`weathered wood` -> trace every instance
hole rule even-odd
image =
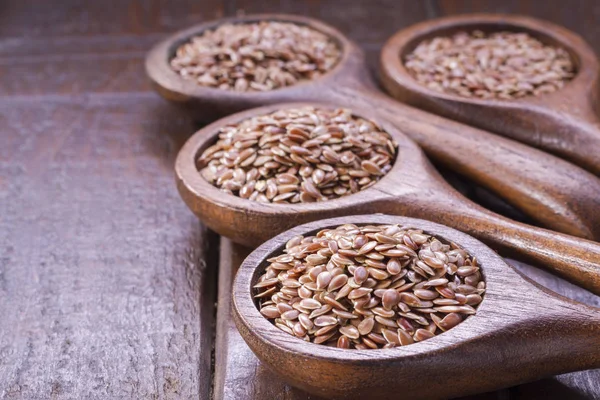
[[[266,242],[248,256],[237,273],[233,288],[233,316],[242,336],[261,361],[273,368],[287,381],[312,393],[328,396],[351,398],[387,398],[401,391],[405,397],[417,399],[444,398],[523,383],[553,374],[600,367],[600,350],[597,345],[600,334],[600,308],[592,308],[562,298],[531,284],[506,265],[500,257],[480,242],[455,230],[426,221],[386,215],[364,215],[321,220],[293,228]],[[279,253],[282,246],[293,237],[340,225],[345,223],[369,224],[396,223],[419,228],[459,244],[478,259],[486,282],[486,293],[477,313],[462,324],[433,339],[383,352],[379,351],[354,352],[307,344],[276,328],[259,313],[251,289],[268,263],[267,259]]]
[[[193,128],[189,119],[151,94],[124,98],[106,96],[4,99],[0,103],[0,309],[0,399],[207,398],[210,386],[215,270],[208,255],[217,249],[207,232],[185,208],[175,190],[172,175],[173,159],[180,145]]]
[[[15,38],[32,37],[52,39],[57,37],[72,36],[120,35],[125,34],[142,35],[160,32],[169,32],[200,21],[221,17],[224,11],[226,0],[206,0],[202,1],[180,0],[165,3],[142,0],[114,0],[83,2],[76,0],[66,0],[56,3],[39,0],[7,0],[0,5],[0,37],[11,37]]]
[[[328,102],[358,110],[375,110],[421,146],[430,156],[450,169],[455,170],[493,191],[537,221],[551,229],[587,238],[600,236],[600,216],[595,218],[600,190],[600,181],[593,175],[563,160],[522,144],[403,105],[378,91],[366,68],[362,51],[340,32],[317,20],[296,15],[260,15],[258,19],[277,19],[308,25],[336,39],[345,51],[339,65],[317,80],[267,92],[236,92],[204,87],[183,78],[169,66],[168,57],[180,43],[206,29],[211,29],[220,24],[257,20],[257,15],[217,20],[199,24],[178,32],[159,43],[150,51],[146,60],[147,72],[159,93],[168,99],[185,106],[198,117],[213,120],[220,116],[266,104],[277,104],[291,101]],[[577,196],[578,202],[568,201]]]

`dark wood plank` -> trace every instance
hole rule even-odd
[[[155,1],[137,0],[113,0],[97,1],[63,0],[59,2],[51,2],[40,0],[11,0],[0,2],[0,37],[37,37],[44,38],[66,36],[80,36],[133,34],[138,35],[160,32],[168,32],[209,19],[222,17],[225,0],[198,1],[190,0],[159,0]]]
[[[147,50],[166,35],[174,31],[205,20],[223,17],[225,0],[198,1],[180,0],[171,2],[138,0],[89,2],[68,0],[58,3],[35,0],[20,1],[5,1],[0,4],[0,74],[3,95],[34,95],[65,94],[70,95],[95,92],[116,93],[150,91],[143,64]]]
[[[215,242],[180,200],[173,181],[172,166],[178,148],[193,128],[190,120],[153,95],[125,99],[68,97],[0,101],[0,322],[0,399],[207,398],[210,388],[211,354],[216,272],[208,255],[217,251]]]

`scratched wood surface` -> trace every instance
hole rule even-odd
[[[309,395],[285,385],[256,360],[236,331],[230,318],[228,290],[236,268],[247,251],[222,240],[218,278],[216,268],[219,243],[182,204],[173,185],[172,164],[178,148],[199,125],[152,93],[143,72],[145,50],[168,33],[194,23],[240,12],[295,12],[321,18],[345,32],[366,49],[372,69],[376,67],[381,44],[396,30],[415,22],[440,15],[476,11],[523,12],[559,23],[582,34],[600,52],[599,4],[593,0],[568,2],[549,1],[541,8],[536,1],[469,1],[317,0],[311,1],[187,0],[167,1],[123,0],[85,1],[3,0],[0,4],[0,192],[0,399],[191,399],[309,399]],[[557,377],[473,398],[478,399],[600,399],[600,372],[589,371]],[[599,298],[540,271],[520,265],[525,272],[547,286],[579,300],[600,306]],[[494,205],[481,195],[478,200]]]
[[[148,45],[176,27],[179,19],[190,23],[198,18],[214,18],[220,11],[208,2],[180,2],[181,11],[160,11],[148,1],[85,2],[5,1],[0,2],[0,292],[0,399],[151,399],[208,398],[210,393],[216,269],[217,238],[203,227],[179,199],[173,181],[172,167],[177,150],[196,127],[190,119],[154,95],[143,74],[143,56]]]

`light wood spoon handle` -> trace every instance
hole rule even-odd
[[[565,105],[569,105],[569,109],[563,108],[563,103],[545,107],[531,106],[516,114],[522,114],[519,120],[523,125],[523,136],[529,135],[532,145],[545,149],[575,163],[600,176],[600,119],[586,103],[578,107],[573,106],[574,103],[565,99]]]

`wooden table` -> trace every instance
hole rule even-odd
[[[349,34],[367,50],[374,67],[381,43],[398,28],[430,17],[468,11],[523,12],[557,22],[581,33],[600,52],[600,3],[593,1],[551,1],[538,8],[535,1],[358,1],[341,0],[285,1],[216,0],[159,2],[138,0],[84,1],[5,0],[0,3],[0,217],[0,399],[113,399],[118,398],[181,399],[309,399],[308,395],[285,385],[258,362],[236,332],[230,317],[229,288],[236,268],[247,251],[207,231],[180,201],[173,182],[172,164],[179,147],[200,125],[153,93],[145,79],[142,62],[147,48],[170,32],[203,20],[244,12],[294,12],[321,18]],[[471,398],[476,399],[600,399],[600,371],[587,371],[557,377]],[[529,266],[520,266],[529,275],[549,287],[578,300],[600,306],[599,298]]]

